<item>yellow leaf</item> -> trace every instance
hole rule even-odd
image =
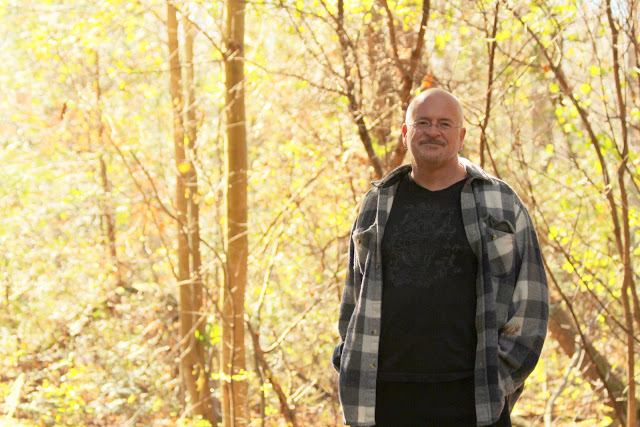
[[[504,30],[506,31],[502,31],[496,34],[496,39],[499,43],[500,42],[511,37],[511,32],[508,30]]]
[[[191,169],[191,164],[187,162],[183,162],[178,165],[178,171],[182,174],[184,174],[190,171]]]
[[[590,85],[585,83],[586,84],[582,84],[580,87],[581,92],[587,95],[589,94],[591,90],[591,86]]]

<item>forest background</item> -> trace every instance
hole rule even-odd
[[[407,160],[400,144],[400,129],[408,99],[427,87],[442,87],[458,95],[466,112],[467,137],[463,154],[513,186],[528,207],[537,228],[549,280],[551,300],[550,326],[542,357],[513,413],[514,425],[636,425],[640,307],[637,293],[640,222],[639,204],[640,44],[637,0],[506,0],[407,0],[105,1],[0,0],[0,212],[0,423],[29,426],[177,425],[341,426],[336,378],[330,359],[337,338],[337,311],[345,275],[350,227],[368,184]]]

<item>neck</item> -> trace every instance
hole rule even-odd
[[[440,166],[434,165],[424,165],[420,166],[413,162],[412,163],[412,168],[411,177],[418,185],[431,191],[436,191],[444,189],[467,177],[466,169],[456,160],[455,165]]]

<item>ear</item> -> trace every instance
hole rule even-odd
[[[464,139],[466,135],[466,128],[461,128],[460,130],[458,147],[458,151],[459,153],[462,149],[464,144]]]
[[[406,151],[408,149],[407,144],[407,132],[408,128],[406,124],[407,123],[403,123],[401,131],[402,132],[402,136],[403,144]]]

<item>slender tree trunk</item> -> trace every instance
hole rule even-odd
[[[349,60],[349,50],[356,59],[356,53],[350,43],[343,25],[344,19],[344,0],[338,0],[337,5],[337,16],[336,14],[337,27],[336,31],[340,42],[344,73],[344,90],[349,103],[349,108],[354,121],[358,129],[358,133],[367,153],[371,165],[378,180],[382,178],[384,171],[381,163],[375,152],[369,131],[366,124],[364,115],[360,108],[356,94],[356,88],[352,75],[351,77],[352,70],[356,70],[359,65],[357,59]]]
[[[624,406],[621,401],[624,397],[624,391],[626,387],[625,381],[618,377],[605,356],[598,351],[590,341],[582,341],[575,323],[570,313],[558,302],[553,304],[550,311],[549,324],[549,331],[566,355],[571,358],[575,355],[576,351],[575,343],[578,341],[584,350],[588,353],[587,357],[581,358],[581,363],[576,367],[588,380],[594,383],[602,382],[603,376],[606,380],[606,391],[612,394],[611,399],[607,399],[604,403],[610,407],[615,412],[620,413],[624,413]]]
[[[490,36],[488,33],[488,40],[487,44],[489,56],[489,64],[485,106],[485,113],[481,124],[480,147],[480,167],[485,168],[485,149],[488,149],[487,142],[486,130],[490,119],[492,98],[494,74],[494,69],[495,53],[497,45],[496,35],[498,26],[498,19],[500,2],[498,1],[495,6],[495,11],[493,23]]]
[[[217,425],[211,402],[208,378],[204,368],[204,360],[198,357],[198,341],[195,333],[199,326],[193,319],[199,317],[202,299],[201,288],[199,299],[194,291],[194,281],[191,276],[191,260],[190,253],[192,248],[189,239],[193,235],[189,228],[193,220],[189,217],[190,195],[195,189],[188,187],[193,179],[193,164],[186,158],[185,135],[183,116],[184,102],[181,83],[181,68],[179,52],[177,10],[169,0],[167,6],[167,22],[170,74],[170,93],[172,101],[173,131],[176,168],[176,208],[178,240],[178,281],[180,300],[179,314],[180,322],[181,354],[180,363],[182,382],[186,390],[187,402],[186,413],[192,412]]]
[[[247,148],[244,97],[244,24],[245,0],[227,0],[226,7],[225,44],[226,50],[224,55],[226,99],[226,157],[227,161],[226,216],[227,220],[226,241],[227,271],[223,295],[222,352],[222,369],[224,373],[223,390],[223,425],[227,427],[246,426],[248,422],[247,411],[247,387],[244,336],[244,305],[247,276],[248,243],[247,232]]]
[[[401,105],[402,113],[406,112],[412,97],[417,68],[419,64],[425,42],[425,36],[429,17],[431,13],[431,0],[422,0],[422,16],[415,44],[408,64],[402,66],[396,45],[396,40],[393,19],[392,15],[386,0],[382,0],[380,3],[387,13],[389,30],[391,42],[394,46],[393,53],[394,58],[401,77],[402,85],[399,95],[401,100]],[[390,165],[390,169],[393,170],[402,164],[406,153],[401,136],[400,136],[393,151]]]
[[[618,109],[618,115],[622,132],[622,150],[620,150],[621,161],[618,167],[618,182],[621,199],[620,205],[621,209],[622,231],[620,254],[623,262],[624,270],[622,292],[622,296],[627,332],[627,359],[628,383],[627,426],[636,426],[637,415],[635,373],[634,322],[633,312],[630,301],[636,295],[631,256],[631,237],[629,212],[625,178],[627,168],[626,166],[629,154],[628,132],[626,118],[626,107],[623,92],[623,87],[620,77],[621,72],[620,68],[619,45],[620,36],[617,21],[613,16],[611,1],[607,0],[606,5],[606,12],[612,36],[611,45],[612,49],[614,76]]]
[[[116,278],[117,287],[123,286],[122,271],[122,266],[117,256],[116,235],[116,227],[111,200],[111,194],[112,186],[108,176],[107,165],[104,159],[103,149],[104,143],[104,126],[102,119],[101,99],[102,95],[100,81],[100,58],[97,52],[94,53],[95,61],[95,70],[94,91],[96,103],[95,116],[95,123],[98,133],[99,152],[100,176],[104,198],[102,206],[102,218],[105,230],[105,244],[108,248],[110,257],[114,265]]]
[[[247,324],[253,344],[256,358],[266,377],[269,381],[280,403],[281,411],[288,426],[293,427],[297,427],[297,422],[295,416],[295,412],[289,405],[288,398],[280,384],[274,377],[270,367],[265,359],[264,352],[260,346],[259,339],[259,334],[252,328],[250,323]]]
[[[182,173],[185,155],[184,142],[184,130],[182,112],[184,103],[181,88],[181,74],[179,52],[177,12],[173,4],[167,1],[167,21],[169,56],[170,74],[170,93],[172,104],[173,130],[174,145],[176,168],[176,188],[175,199],[177,222],[177,232],[178,280],[180,304],[179,309],[181,346],[182,350],[180,361],[182,382],[187,392],[187,404],[193,403],[191,397],[197,394],[197,387],[192,377],[190,366],[191,350],[192,307],[188,240],[186,228],[187,222],[187,205],[185,179]]]
[[[192,313],[192,321],[194,332],[198,332],[199,337],[193,341],[194,361],[194,374],[198,382],[197,396],[200,407],[196,408],[196,412],[215,426],[217,425],[217,414],[215,413],[209,378],[206,367],[205,338],[207,316],[203,309],[204,287],[201,271],[201,264],[199,214],[199,192],[197,170],[194,162],[197,155],[196,147],[197,133],[195,85],[194,76],[193,49],[195,30],[190,20],[185,16],[183,20],[185,37],[185,77],[184,81],[185,105],[185,128],[187,139],[188,155],[184,162],[186,171],[186,187],[189,247],[193,312]]]

